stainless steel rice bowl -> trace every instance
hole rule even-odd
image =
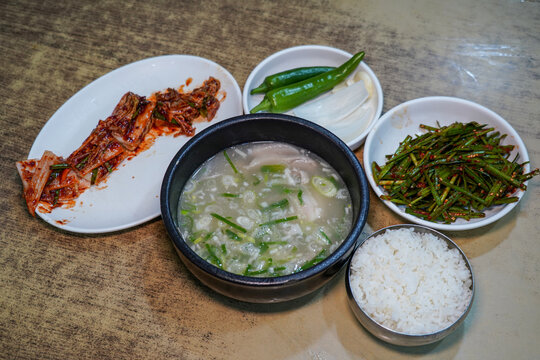
[[[360,245],[353,255],[347,267],[346,280],[346,285],[349,303],[353,312],[363,327],[376,337],[384,341],[395,345],[406,346],[417,346],[424,345],[436,342],[447,336],[457,329],[463,323],[471,308],[474,297],[474,277],[471,266],[467,258],[461,249],[450,239],[444,235],[430,228],[419,225],[408,225],[397,225],[384,228],[372,234]],[[466,305],[465,311],[451,324],[435,331],[423,334],[418,334],[396,331],[387,326],[383,325],[377,321],[364,310],[360,304],[364,303],[365,299],[358,299],[358,291],[353,288],[353,277],[358,275],[354,274],[353,266],[360,249],[370,240],[391,230],[407,229],[412,228],[414,233],[425,234],[431,234],[440,239],[444,240],[450,249],[457,249],[464,261],[466,267],[470,272],[470,299]]]

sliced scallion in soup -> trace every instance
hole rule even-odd
[[[178,220],[180,230],[190,247],[202,258],[223,270],[242,275],[264,277],[281,276],[304,270],[322,261],[344,241],[352,226],[352,209],[350,195],[341,177],[327,162],[311,152],[295,146],[278,142],[254,142],[231,147],[215,155],[196,170],[185,186],[180,197]]]

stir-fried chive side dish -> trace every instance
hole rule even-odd
[[[306,79],[276,88],[266,92],[264,97],[260,104],[251,109],[249,113],[255,113],[261,111],[266,111],[276,113],[282,113],[302,104],[307,101],[312,99],[325,92],[330,90],[343,81],[358,67],[364,56],[364,52],[359,52],[354,55],[347,61],[340,66],[332,70],[327,71]]]
[[[502,135],[494,129],[474,122],[464,123],[456,123],[442,127],[419,126],[428,132],[415,137],[408,136],[400,143],[395,153],[387,156],[386,164],[381,166],[374,161],[371,165],[374,181],[388,192],[380,198],[406,207],[405,212],[429,221],[451,223],[460,217],[467,220],[485,217],[484,210],[494,205],[505,204],[518,201],[517,196],[512,196],[516,189],[526,190],[525,182],[539,173],[539,168],[524,174],[524,163],[519,164],[517,155],[510,160],[510,154],[515,146],[500,144],[506,135]]]
[[[23,194],[29,211],[33,216],[39,204],[45,212],[59,206],[73,204],[76,198],[89,187],[101,183],[125,159],[132,156],[152,145],[153,139],[164,134],[193,136],[195,132],[193,123],[199,120],[212,120],[221,104],[216,97],[221,85],[219,81],[211,76],[202,86],[186,93],[172,88],[153,94],[148,98],[129,92],[123,95],[110,116],[104,120],[100,120],[96,127],[78,149],[71,153],[67,159],[60,157],[49,151],[45,151],[41,159],[31,159],[17,162],[16,166],[23,184]]]
[[[187,182],[180,197],[178,219],[179,229],[187,243],[197,254],[210,263],[224,270],[241,275],[272,277],[285,275],[304,270],[321,262],[344,241],[352,225],[352,210],[349,192],[337,172],[324,161],[307,150],[283,143],[269,142],[256,142],[234,146],[217,154],[202,165]]]

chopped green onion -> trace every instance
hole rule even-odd
[[[292,221],[298,219],[298,216],[292,216],[290,217],[289,217],[273,220],[261,224],[258,226],[262,226],[273,225],[285,222]]]
[[[182,215],[186,215],[190,213],[196,214],[200,214],[201,212],[201,210],[197,210],[197,206],[186,201],[183,201],[181,205],[181,209],[180,211]]]
[[[191,211],[196,210],[196,205],[193,204],[186,201],[185,200],[182,204],[182,208],[188,211]]]
[[[314,266],[322,261],[326,258],[326,249],[323,249],[312,259],[301,266],[298,271],[302,271]]]
[[[181,228],[184,228],[187,229],[190,233],[193,228],[194,224],[194,222],[193,218],[189,215],[184,215],[179,218],[179,222],[178,226]]]
[[[113,170],[112,166],[108,163],[110,162],[105,162],[104,165],[109,173],[111,173]]]
[[[259,184],[259,182],[260,184],[262,180],[258,177],[254,175],[252,176],[254,180],[253,180],[252,184],[255,186]]]
[[[274,184],[271,186],[273,190],[279,191],[285,194],[288,194],[292,192],[292,190],[288,188],[283,185],[279,184]]]
[[[286,245],[289,243],[286,241],[266,241],[268,242],[263,242],[259,243],[258,248],[259,246],[260,254],[261,254],[265,253],[271,245]]]
[[[243,239],[234,232],[228,229],[226,229],[225,232],[227,236],[231,239],[235,241],[241,242],[242,240]]]
[[[53,204],[53,206],[56,205],[59,199],[59,193],[60,189],[56,189],[58,190],[55,190]]]
[[[274,277],[281,276],[280,272],[287,269],[286,268],[285,266],[279,266],[281,267],[276,267],[272,269],[272,272],[268,275]]]
[[[267,242],[261,242],[258,247],[259,247],[259,253],[260,255],[265,253],[268,250],[269,246]]]
[[[251,264],[248,264],[244,272],[245,277],[246,276],[249,276],[260,275],[265,273],[269,270],[264,268],[260,270],[252,271],[251,270],[252,267]]]
[[[80,170],[80,169],[84,167],[89,158],[90,155],[89,154],[85,156],[82,161],[75,166],[76,168]]]
[[[238,225],[231,221],[220,215],[215,213],[213,213],[209,214],[218,220],[238,230],[244,233],[248,232],[247,231],[246,229],[239,225]]]
[[[332,176],[327,176],[326,179],[330,181],[336,188],[339,188],[339,184],[337,180]]]
[[[205,118],[207,118],[208,112],[206,106],[208,97],[206,97],[203,101],[203,106],[200,108],[199,109],[200,114]]]
[[[222,193],[221,196],[229,198],[237,198],[241,195],[230,193]]]
[[[198,236],[202,234],[202,231],[199,231],[194,233],[193,232],[192,236],[189,237],[189,240],[194,243],[198,240],[201,239],[202,241],[202,237]]]
[[[268,258],[263,268],[259,270],[251,271],[252,266],[249,263],[244,272],[244,275],[249,276],[261,275],[262,274],[267,273],[273,262],[272,258]]]
[[[289,204],[289,202],[286,198],[271,204],[267,206],[262,209],[263,212],[272,210],[278,208],[283,208],[288,206]]]
[[[198,243],[207,241],[213,234],[213,232],[209,232],[203,237],[201,236],[193,240],[193,244],[198,244]]]
[[[225,158],[231,167],[233,169],[234,173],[238,174],[239,173],[237,169],[231,160],[226,151],[225,149],[223,152]]]
[[[98,168],[94,168],[92,171],[91,182],[92,185],[95,184],[96,178],[97,180]]]
[[[220,268],[223,268],[223,264],[221,260],[216,254],[215,247],[210,244],[206,244],[206,248],[209,254],[208,260],[212,263]]]
[[[250,271],[246,274],[244,275],[251,276],[260,275],[268,272],[268,269],[260,269],[262,270],[254,271]]]
[[[330,245],[332,243],[330,239],[325,232],[321,229],[320,228],[320,233],[322,237],[325,241],[326,243]]]
[[[285,165],[277,164],[275,165],[265,165],[261,166],[261,172],[266,174],[271,173],[283,173],[286,168],[286,166]]]
[[[248,264],[243,274],[243,275],[247,276],[248,275],[251,268],[252,268],[251,264]]]
[[[303,206],[304,202],[302,196],[303,192],[302,190],[299,190],[297,196],[301,206],[302,204]]]
[[[131,118],[132,120],[136,118],[137,118],[137,115],[138,117],[140,110],[140,106],[141,104],[138,100],[136,106],[137,106],[136,110],[132,116]]]
[[[311,180],[311,182],[314,187],[318,192],[324,196],[328,197],[332,197],[336,195],[337,191],[337,188],[332,181],[329,180],[329,179],[318,176],[313,176]]]
[[[160,106],[163,104],[160,102],[158,102],[156,107],[154,109],[152,113],[152,117],[153,116],[158,119],[163,121],[167,121],[166,120],[165,116],[158,111],[158,106]]]

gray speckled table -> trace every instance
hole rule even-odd
[[[0,94],[3,100],[0,110],[0,170],[4,176],[0,186],[0,358],[13,359],[120,358],[241,359],[396,359],[418,358],[439,359],[533,359],[540,353],[540,312],[539,179],[530,182],[529,190],[515,210],[495,224],[473,231],[448,234],[461,246],[470,259],[476,275],[477,295],[471,312],[464,325],[443,341],[426,347],[409,349],[391,346],[372,338],[357,322],[347,304],[343,272],[327,286],[304,299],[272,306],[245,304],[222,297],[202,286],[186,269],[176,255],[159,218],[129,230],[103,235],[80,235],[63,232],[31,216],[26,211],[14,162],[25,158],[37,134],[56,109],[86,84],[118,67],[140,59],[163,54],[191,54],[211,59],[228,69],[242,87],[251,70],[267,56],[279,50],[301,44],[329,45],[351,52],[366,50],[366,61],[380,79],[385,97],[384,112],[403,101],[430,95],[450,95],[475,101],[497,112],[515,127],[527,146],[533,167],[540,166],[540,38],[540,3],[533,1],[345,1],[280,1],[140,2],[127,4],[117,1],[4,1],[0,1]],[[404,221],[390,213],[378,199],[373,198],[365,233]]]

